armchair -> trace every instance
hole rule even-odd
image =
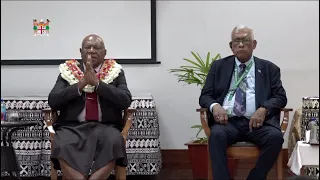
[[[49,108],[42,110],[44,118],[45,123],[48,128],[50,132],[50,138],[51,142],[54,140],[54,133],[53,128],[52,126],[55,121],[56,120],[58,115],[56,111]],[[128,136],[128,132],[132,124],[132,118],[133,114],[136,110],[137,109],[132,109],[130,108],[125,110],[124,109],[123,124],[125,124],[125,125],[121,133],[123,137],[125,142],[126,142]],[[126,178],[126,167],[115,166],[115,175],[117,180],[125,180]],[[51,161],[51,180],[57,180],[58,178],[57,170],[53,168],[53,164]],[[52,144],[54,143],[51,143],[51,148],[52,150]],[[62,179],[64,179],[63,176]]]
[[[259,155],[259,150],[254,144],[247,142],[239,142],[235,144],[228,148],[227,153],[229,158],[237,160],[258,157]],[[206,136],[209,138],[211,133],[211,130],[208,125],[208,117],[207,112],[208,114],[208,109],[206,108],[200,108],[195,111],[200,112],[200,121]],[[282,135],[284,135],[287,129],[289,117],[289,112],[294,110],[286,108],[281,108],[281,114],[283,111],[283,120],[281,123],[281,129]],[[282,150],[279,155],[276,163],[277,173],[277,179],[279,180],[283,180],[283,157]],[[212,174],[212,169],[210,155],[208,150],[208,180],[212,180],[213,179]],[[233,175],[233,173],[230,174]]]

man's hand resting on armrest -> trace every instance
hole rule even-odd
[[[226,112],[224,108],[219,104],[215,104],[214,106],[213,104],[212,112],[215,121],[220,124],[227,124],[228,120],[228,117]]]

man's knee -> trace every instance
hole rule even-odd
[[[269,132],[267,135],[267,140],[264,144],[266,145],[264,146],[269,146],[277,149],[282,148],[282,143],[283,145],[284,139],[282,133],[278,129],[274,129],[270,131]]]
[[[277,130],[274,130],[269,133],[269,138],[270,136],[269,140],[271,143],[280,144],[282,145],[284,141],[284,139],[281,131]]]
[[[124,139],[121,133],[120,132],[118,133],[113,134],[112,138],[111,138],[109,143],[113,144],[115,146],[120,146],[124,144],[123,141],[124,143]]]
[[[115,168],[116,164],[116,160],[114,160],[110,161],[106,166],[108,170],[109,169],[113,170]]]
[[[214,144],[218,143],[220,144],[226,142],[227,142],[227,138],[226,131],[225,131],[223,126],[221,125],[214,125],[211,130],[211,134],[209,138],[209,142],[210,144]]]
[[[102,142],[103,142],[103,144],[107,146],[111,145],[116,146],[125,144],[124,143],[124,139],[121,133],[118,129],[112,127],[107,127],[103,133],[103,135],[99,136],[99,141]],[[107,137],[107,141],[106,139]]]

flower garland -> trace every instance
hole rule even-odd
[[[65,80],[71,85],[78,83],[84,76],[84,74],[79,67],[80,63],[76,60],[74,59],[72,60],[68,60],[64,63],[60,64],[59,68],[61,75],[61,77]],[[111,60],[105,60],[101,67],[99,72],[97,74],[96,72],[96,77],[102,81],[103,82],[107,84],[111,83],[115,79],[119,76],[120,72],[121,72],[122,66],[119,64],[114,60],[110,59]],[[94,92],[95,87],[91,85],[87,84],[83,90],[84,91],[90,93]]]

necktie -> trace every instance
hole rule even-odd
[[[98,101],[98,97],[95,91],[91,93],[86,93],[86,115],[85,119],[88,121],[98,121],[99,119],[99,112]]]
[[[86,93],[86,115],[85,119],[88,121],[98,121],[99,119],[98,100],[97,95],[94,91],[93,93]]]
[[[235,97],[235,99],[233,111],[237,116],[243,116],[245,114],[246,110],[246,90],[247,86],[246,82],[246,78],[244,78],[240,83],[236,90]],[[240,64],[239,67],[240,70],[239,71],[238,77],[239,77],[243,74],[246,67],[246,65],[244,64]]]

